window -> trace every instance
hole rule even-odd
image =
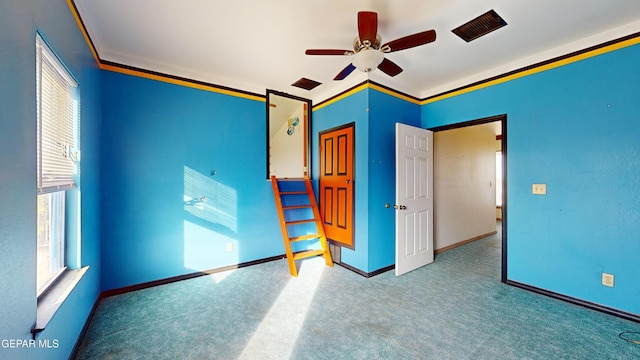
[[[70,225],[76,223],[77,219],[70,219],[68,213],[77,214],[77,211],[70,211],[69,206],[77,206],[77,201],[67,201],[71,191],[75,191],[79,182],[80,167],[79,160],[80,155],[79,146],[79,113],[78,84],[38,33],[36,41],[37,141],[37,295],[41,295],[66,269],[67,250],[66,246]]]
[[[64,192],[56,192],[52,193],[38,195],[37,200],[38,207],[37,240],[37,287],[39,294],[43,291],[49,283],[56,279],[65,268],[64,254],[65,248],[64,244],[65,234],[65,218],[64,214],[65,206],[65,201]]]

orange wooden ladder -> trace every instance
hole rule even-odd
[[[290,190],[281,191],[278,180],[275,176],[271,176],[271,180],[274,194],[275,201],[278,212],[285,250],[291,275],[298,276],[295,260],[321,255],[323,255],[325,261],[328,266],[333,266],[333,262],[331,256],[319,211],[312,186],[308,176],[304,177],[305,190],[288,191]],[[320,242],[321,248],[293,253],[291,245],[292,242],[307,241],[317,240],[317,238]],[[290,226],[315,223],[316,232],[314,233],[294,236],[290,236]],[[299,220],[290,220],[285,216],[285,212],[298,209],[311,209],[313,217]],[[283,205],[283,198],[290,196],[301,196],[307,194],[308,202],[305,200],[302,204],[290,205]]]

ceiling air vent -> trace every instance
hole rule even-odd
[[[491,10],[486,13],[481,15],[470,21],[456,28],[452,32],[467,42],[469,42],[487,34],[508,24],[493,10]]]
[[[292,84],[292,86],[294,86],[307,90],[311,90],[321,84],[319,82],[305,78],[301,78]]]

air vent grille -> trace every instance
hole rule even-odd
[[[452,32],[467,42],[469,42],[507,25],[507,23],[493,10],[491,10],[486,13],[481,15],[470,21],[456,28]]]
[[[301,78],[292,84],[292,86],[294,86],[307,90],[311,90],[316,87],[320,85],[321,85],[321,83],[316,81],[305,78]]]

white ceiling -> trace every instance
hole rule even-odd
[[[316,103],[365,80],[369,79],[419,98],[423,98],[640,31],[640,2],[636,0],[372,0],[355,1],[335,0],[310,1],[290,0],[134,0],[74,0],[75,4],[101,59],[130,66],[206,82],[260,94],[272,89],[311,99]],[[387,54],[388,58],[403,68],[404,72],[392,78],[377,70],[367,74],[356,70],[343,81],[333,81],[333,77],[352,61],[348,56],[308,56],[304,54],[306,48],[327,48],[350,49],[357,34],[357,12],[365,10],[378,12],[378,31],[383,43],[424,30],[435,29],[438,38],[431,44]],[[496,10],[508,25],[470,43],[461,40],[450,30],[492,9]],[[311,92],[290,85],[302,77],[323,83]]]

